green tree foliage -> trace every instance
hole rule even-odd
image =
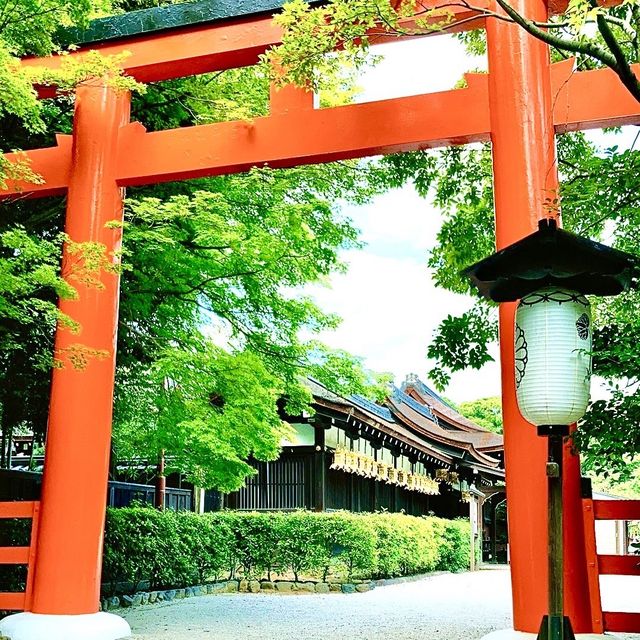
[[[289,412],[298,413],[310,398],[299,378],[312,370],[319,374],[321,358],[337,368],[339,358],[314,342],[307,343],[298,337],[334,327],[339,319],[324,313],[300,292],[306,283],[320,281],[343,268],[338,256],[339,250],[358,246],[357,232],[334,202],[364,203],[377,189],[374,176],[356,163],[340,163],[278,171],[263,168],[242,174],[130,190],[126,201],[114,430],[114,461],[155,461],[161,449],[166,452],[167,472],[179,471],[196,484],[228,490],[237,488],[251,469],[248,458],[269,459],[276,457],[283,428],[275,402],[286,396]],[[58,271],[64,211],[59,199],[4,203],[0,260],[0,356],[12,365],[0,370],[3,434],[26,428],[44,437],[57,294],[76,295]],[[268,81],[260,68],[236,70],[152,85],[144,95],[134,96],[133,115],[151,130],[260,115],[267,109]],[[49,145],[54,131],[69,132],[73,101],[63,97],[46,104],[47,129],[35,137],[35,145]],[[15,147],[34,140],[29,128],[17,126],[6,132]],[[362,388],[366,375],[358,373],[355,358],[350,371]],[[28,379],[29,383],[15,388],[8,381]]]
[[[170,467],[180,470],[199,486],[215,486],[224,491],[238,489],[253,469],[246,461],[251,455],[261,460],[277,458],[279,440],[289,432],[277,413],[277,405],[282,389],[282,383],[267,371],[260,357],[246,350],[231,355],[205,339],[194,338],[186,348],[168,348],[157,357],[147,375],[138,374],[121,384],[118,391],[120,416],[115,423],[115,442],[118,456],[126,460],[154,460],[161,449],[171,457]]]
[[[619,497],[623,497],[631,499],[640,499],[640,465],[634,463],[625,480],[621,481],[617,478],[609,476],[605,478],[601,475],[596,475],[591,472],[592,484],[593,490],[597,492],[602,492]]]
[[[286,77],[301,85],[310,84],[317,88],[321,79],[340,77],[341,62],[347,61],[357,69],[369,61],[370,45],[383,34],[403,37],[445,32],[456,24],[446,2],[442,8],[428,8],[419,0],[330,0],[315,7],[302,0],[292,0],[286,4],[283,11],[276,19],[284,32],[283,43],[264,56],[274,70],[275,77]],[[545,22],[537,22],[515,10],[507,0],[496,0],[502,11],[495,11],[465,2],[459,5],[474,10],[490,19],[510,20],[535,37],[550,45],[564,57],[575,54],[586,67],[603,66],[610,68],[636,100],[640,101],[640,83],[630,66],[640,60],[640,4],[634,0],[611,7],[597,0],[569,0],[566,12]],[[470,36],[469,43],[477,45],[477,36]],[[339,48],[340,54],[333,53]]]
[[[501,401],[499,397],[489,397],[460,403],[458,407],[459,411],[466,417],[488,430],[501,434],[503,430]]]
[[[362,395],[374,401],[383,402],[388,396],[394,376],[390,373],[379,373],[369,370],[364,366],[363,359],[344,350],[331,349],[317,341],[310,343],[309,362],[305,369],[309,375],[317,380],[333,391],[344,395],[357,394]]]
[[[439,285],[456,292],[475,294],[459,273],[462,268],[493,252],[492,187],[490,165],[490,147],[480,147],[451,148],[440,151],[385,158],[380,162],[400,180],[411,180],[411,171],[421,178],[418,187],[426,195],[430,187],[445,216],[437,243],[428,260]],[[638,293],[632,292],[611,299],[594,299],[595,319],[593,358],[594,373],[609,381],[610,399],[593,401],[576,438],[587,469],[624,478],[634,467],[629,462],[640,449],[639,411],[637,348],[640,332],[638,321]],[[637,174],[640,152],[634,149],[620,150],[616,147],[602,149],[589,142],[582,133],[562,135],[558,139],[561,204],[564,228],[640,255]],[[439,386],[447,385],[451,373],[470,367],[477,368],[492,359],[489,349],[497,334],[497,308],[479,299],[473,307],[459,317],[446,317],[428,348],[428,355],[437,362],[430,375]],[[455,192],[451,187],[453,181],[459,186]]]

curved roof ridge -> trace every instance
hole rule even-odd
[[[425,415],[415,410],[414,405],[404,401],[403,396],[411,398],[403,394],[395,396],[389,400],[394,409],[393,414],[401,420],[408,421],[412,426],[439,441],[458,449],[466,450],[479,461],[483,461],[492,466],[499,465],[499,460],[482,451],[476,444],[474,434],[462,431],[453,431],[444,429],[431,419],[424,420]],[[407,414],[407,411],[413,411],[416,415]],[[401,406],[406,404],[406,409]],[[415,400],[411,399],[415,403],[419,405]],[[494,437],[498,434],[490,434]]]
[[[434,414],[429,406],[425,404],[421,404],[401,389],[394,388],[394,396],[397,396],[403,402],[404,402],[413,408],[425,417],[431,420],[437,424],[437,418]]]
[[[403,385],[403,389],[410,389],[416,392],[416,393],[435,414],[440,416],[444,421],[461,430],[467,432],[472,431],[484,433],[486,432],[491,433],[489,430],[482,427],[463,415],[450,404],[419,379],[417,375],[413,374],[408,376]]]

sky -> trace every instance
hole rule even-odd
[[[342,257],[349,267],[347,273],[333,275],[328,286],[313,286],[306,290],[324,310],[336,313],[344,319],[338,330],[324,332],[319,338],[332,347],[344,349],[364,358],[365,366],[373,370],[393,372],[397,385],[410,373],[417,373],[425,382],[430,365],[426,357],[427,346],[440,321],[449,314],[460,314],[472,306],[472,299],[436,288],[426,265],[428,252],[436,243],[436,236],[442,221],[441,213],[425,199],[419,197],[411,185],[379,196],[367,205],[342,207],[361,232],[364,248],[342,252]],[[364,90],[355,101],[361,102],[447,90],[453,87],[467,69],[483,67],[484,60],[467,56],[459,42],[448,35],[431,38],[380,45],[374,51],[385,59],[364,73],[358,83]],[[445,393],[447,397],[458,402],[499,394],[499,366],[492,362],[481,370],[456,373]]]
[[[426,358],[426,349],[440,321],[449,314],[459,314],[473,306],[472,298],[436,288],[426,265],[428,251],[435,245],[437,232],[442,222],[442,214],[425,199],[419,198],[412,186],[387,192],[364,206],[342,208],[361,231],[361,238],[366,245],[363,249],[344,251],[341,258],[349,265],[348,273],[334,275],[327,286],[315,286],[305,289],[324,310],[338,314],[344,320],[337,330],[325,332],[318,337],[325,343],[363,357],[365,365],[372,370],[392,372],[398,385],[408,373],[416,373],[426,382],[430,364]],[[452,35],[429,38],[381,45],[375,51],[385,58],[377,67],[366,71],[359,82],[364,91],[356,101],[361,102],[452,89],[466,70],[486,68],[485,58],[470,58]],[[479,371],[472,370],[455,373],[444,395],[457,403],[500,394],[500,377],[496,346],[492,351],[496,361],[486,365]],[[638,128],[630,128],[615,138],[601,132],[590,134],[593,140],[602,144],[613,143],[629,145]],[[595,383],[592,395],[602,397],[603,391]]]

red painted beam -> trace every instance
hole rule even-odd
[[[122,186],[128,186],[238,172],[257,166],[284,167],[488,140],[490,131],[486,74],[468,74],[468,88],[326,109],[312,109],[310,99],[294,91],[284,90],[273,95],[272,115],[246,122],[236,121],[146,133],[141,125],[132,124],[122,131],[120,141],[118,180]],[[552,66],[554,120],[557,132],[640,122],[640,106],[624,89],[612,70],[602,70],[574,73],[569,62]],[[67,186],[71,160],[71,137],[59,136],[57,147],[28,151],[32,169],[44,178],[44,185],[10,184],[0,198],[18,195],[39,197],[63,193]],[[8,154],[8,159],[16,159],[16,155]]]
[[[617,75],[608,69],[600,69],[591,71],[575,72],[572,59],[552,66],[552,91],[554,111],[554,120],[557,133],[613,126],[620,126],[640,123],[640,105],[623,86]],[[637,75],[640,75],[640,65],[636,64],[633,68]]]
[[[640,556],[626,555],[598,555],[598,566],[600,575],[629,575],[640,576]]]
[[[259,55],[271,46],[280,42],[281,31],[269,17],[257,19],[179,29],[150,36],[144,35],[77,50],[69,55],[80,60],[90,50],[98,50],[104,55],[116,55],[126,52],[130,53],[123,66],[129,75],[145,83],[256,64]],[[62,56],[54,55],[46,58],[24,58],[21,63],[26,66],[45,66],[57,69],[63,60]],[[50,97],[54,91],[45,89],[40,92],[41,97]]]
[[[28,564],[30,553],[30,547],[0,547],[0,564],[17,565]]]
[[[0,519],[17,518],[32,518],[34,511],[39,504],[38,502],[30,501],[13,501],[11,502],[0,502]]]
[[[20,593],[0,592],[0,610],[15,611],[20,611],[25,609],[26,593]]]
[[[295,98],[289,109],[284,95],[274,99],[274,115],[249,121],[234,121],[148,133],[137,123],[123,129],[119,142],[118,183],[127,186],[238,172],[257,166],[285,167],[379,154],[488,140],[489,123],[486,76],[471,76],[469,88],[327,109],[314,110],[309,100]],[[57,147],[26,152],[32,162],[32,169],[45,180],[43,185],[10,184],[0,197],[29,194],[39,197],[63,192],[67,185],[71,158],[71,138],[59,137]]]
[[[640,520],[640,500],[593,500],[594,510],[594,516],[596,520]]]
[[[281,42],[282,33],[270,17],[259,17],[208,25],[192,26],[82,47],[66,56],[81,59],[89,50],[98,50],[104,55],[117,55],[127,51],[130,55],[122,65],[127,74],[142,82],[146,83],[257,64],[260,54]],[[444,7],[452,22],[446,31],[453,32],[482,27],[485,18],[472,19],[480,13],[460,5]],[[24,66],[45,66],[57,69],[64,58],[58,55],[40,58],[30,57],[21,60]],[[371,33],[371,42],[375,44],[398,40],[398,36],[386,33]],[[44,87],[39,90],[40,97],[52,97],[56,89]],[[422,5],[436,7],[444,3],[440,0],[426,1]],[[414,21],[406,19],[403,24],[408,28],[415,26]],[[443,19],[434,17],[432,23]]]
[[[470,88],[326,109],[296,109],[247,122],[230,122],[149,133],[139,126],[129,128],[120,146],[119,183],[125,186],[243,171],[255,166],[286,167],[404,151],[487,140],[489,127],[485,77],[474,80]]]
[[[640,613],[620,612],[604,612],[604,625],[606,631],[633,633],[640,633]]]

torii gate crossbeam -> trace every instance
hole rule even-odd
[[[73,136],[59,136],[57,147],[27,151],[33,169],[44,177],[44,185],[10,184],[0,197],[37,197],[68,192],[67,231],[75,241],[102,241],[112,253],[120,244],[119,232],[104,223],[122,218],[122,187],[241,171],[266,164],[280,167],[488,140],[493,144],[497,239],[498,249],[535,230],[538,218],[546,215],[545,202],[557,186],[554,133],[572,130],[640,122],[640,108],[609,70],[574,73],[570,62],[550,66],[547,47],[510,23],[487,19],[489,75],[469,74],[467,88],[432,94],[325,109],[314,109],[311,96],[290,86],[272,93],[270,115],[247,122],[229,122],[148,133],[137,123],[128,123],[128,98],[99,83],[83,86],[78,89]],[[69,367],[54,372],[43,494],[31,621],[46,618],[47,630],[60,623],[65,638],[116,638],[123,632],[114,628],[93,636],[71,630],[69,619],[94,619],[98,606],[101,552],[110,432],[118,290],[117,275],[104,274],[106,290],[97,295],[80,287],[80,301],[64,303],[66,311],[84,325],[79,340],[110,354],[104,361],[93,363],[82,374]],[[501,356],[515,629],[535,632],[546,606],[546,447],[518,412],[513,385],[513,305],[501,305]],[[254,64],[259,54],[279,41],[280,34],[268,17],[260,16],[218,23],[200,24],[90,45],[107,53],[131,51],[125,67],[138,80],[150,81]],[[568,523],[565,577],[568,614],[578,632],[602,631],[601,613],[592,610],[586,584],[577,459],[567,454],[565,505]],[[544,0],[516,0],[515,9],[543,22],[549,14]],[[0,624],[2,632],[12,623],[16,640],[37,638],[19,615]],[[79,458],[83,459],[83,496],[70,499],[66,492],[76,482]],[[461,9],[454,20],[477,27],[483,20]],[[24,60],[24,64],[58,64],[58,58]],[[69,335],[59,328],[56,344],[69,347]]]

